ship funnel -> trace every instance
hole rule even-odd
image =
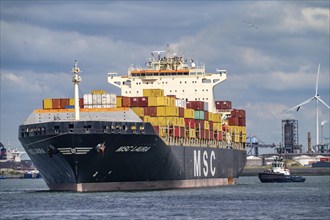
[[[79,76],[80,70],[78,67],[78,64],[76,60],[75,61],[74,68],[72,70],[73,74],[73,78],[72,82],[74,83],[74,104],[75,116],[75,120],[79,120],[80,118],[79,100],[79,84],[81,81],[81,77]]]

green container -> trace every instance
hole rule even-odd
[[[194,119],[199,120],[204,120],[204,111],[196,110],[194,112]]]

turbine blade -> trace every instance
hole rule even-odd
[[[318,67],[317,76],[315,90],[315,96],[318,96],[318,85],[319,77],[320,63],[319,63]]]
[[[323,104],[328,108],[330,109],[330,106],[328,105],[318,96],[319,97],[316,97],[318,101],[319,101]]]
[[[291,108],[286,111],[293,111],[294,110],[299,111],[299,110],[303,105],[307,104],[313,100],[314,99],[316,98],[314,97],[313,97],[309,99]]]

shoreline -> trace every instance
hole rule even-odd
[[[299,167],[291,168],[293,167],[289,168],[289,169],[292,175],[296,175],[313,176],[326,175],[330,175],[330,167]],[[242,172],[240,176],[258,176],[258,173],[261,173],[270,168],[265,166],[263,167],[245,167]]]

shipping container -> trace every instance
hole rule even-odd
[[[214,113],[213,116],[213,122],[215,122],[220,123],[221,121],[221,114],[217,113]]]
[[[209,121],[213,121],[214,119],[213,120],[214,113],[210,112],[208,112],[208,119]]]
[[[175,107],[178,108],[178,116],[183,118],[184,116],[184,108],[180,107]]]
[[[238,119],[238,125],[241,126],[246,126],[246,121],[245,117],[241,117],[239,118]]]
[[[184,118],[180,117],[178,117],[178,126],[184,127],[185,126],[185,122]]]
[[[186,131],[188,131],[186,134],[187,137],[192,138],[196,138],[196,133],[195,129],[192,129],[192,128]]]
[[[192,109],[187,109],[189,108],[185,109],[184,110],[184,118],[189,118],[194,119],[194,110]]]
[[[205,125],[204,120],[199,120],[195,119],[195,129],[198,130],[203,129],[204,131],[204,127]]]
[[[53,109],[53,103],[52,99],[44,99],[43,102],[43,109]]]
[[[162,106],[158,107],[156,107],[157,111],[157,116],[160,117],[166,117],[167,116],[166,113],[166,107]]]
[[[139,101],[138,97],[130,97],[130,107],[139,107]]]
[[[53,109],[60,109],[61,107],[61,99],[52,99],[52,105]]]
[[[169,106],[176,107],[176,98],[172,97],[169,97],[169,103],[170,101]]]
[[[228,120],[228,125],[231,126],[238,126],[239,124],[239,118],[237,117],[233,117],[231,116]]]
[[[215,131],[214,134],[214,139],[221,141],[223,140],[223,136],[222,131]]]
[[[174,130],[174,137],[184,137],[185,133],[184,131],[184,127],[176,127],[175,125]]]
[[[84,94],[83,97],[84,103],[83,101],[84,105],[92,105],[92,94]]]
[[[148,98],[146,97],[131,97],[130,102],[131,107],[148,107]]]
[[[70,105],[70,99],[68,98],[61,98],[60,101],[60,107],[61,109],[65,109],[65,107]]]
[[[175,106],[183,108],[186,108],[186,101],[183,99],[176,99],[175,102],[176,102]]]
[[[214,123],[211,121],[209,121],[209,130],[214,130],[214,125],[213,127]]]
[[[246,127],[242,126],[241,129],[242,134],[245,135],[246,135]]]
[[[144,115],[150,116],[152,117],[156,117],[157,115],[157,107],[144,107]]]
[[[148,97],[160,97],[164,96],[164,90],[162,89],[143,89],[143,96]]]
[[[204,121],[204,129],[206,130],[210,130],[209,121]]]
[[[177,117],[158,117],[154,118],[156,119],[156,124],[160,126],[179,126],[180,124],[180,122]]]
[[[118,108],[122,107],[122,98],[123,100],[122,96],[117,96],[116,99],[116,107]]]
[[[148,97],[148,106],[173,106],[175,105],[171,105],[171,99],[170,97],[166,97],[162,96],[164,97]]]
[[[122,97],[122,107],[131,107],[131,97],[124,97],[126,96]]]
[[[75,103],[74,99],[75,98],[70,98],[69,101],[69,105],[73,106],[75,104],[74,101]]]
[[[102,95],[100,94],[92,94],[92,105],[101,105],[102,103]]]
[[[83,98],[79,98],[79,106],[80,108],[84,108],[84,99]]]
[[[232,104],[231,101],[217,101],[215,102],[216,108],[217,109],[227,109],[227,110],[232,108]]]
[[[246,115],[246,111],[242,109],[239,109],[238,112],[238,117],[245,117]]]
[[[205,109],[205,102],[201,101],[188,101],[186,104],[187,108],[191,108],[191,109],[204,111]]]
[[[204,111],[196,110],[194,112],[194,119],[199,120],[204,120]]]
[[[209,120],[209,112],[205,111],[204,112],[204,120]]]
[[[178,107],[172,106],[166,106],[165,109],[166,115],[164,116],[173,116],[178,117],[179,115],[179,111]]]

